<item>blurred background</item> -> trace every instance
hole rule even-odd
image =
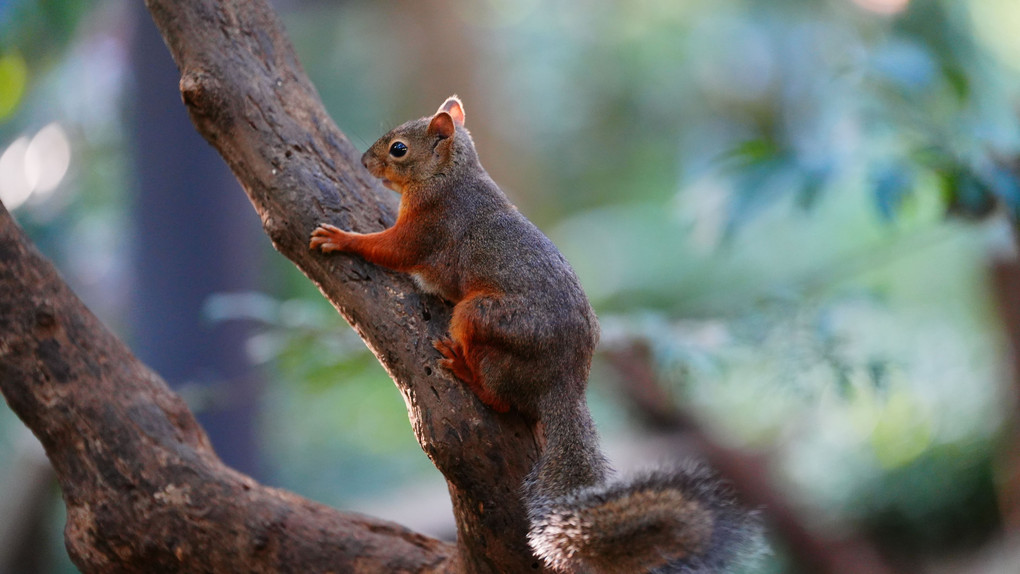
[[[576,268],[603,324],[603,342],[593,370],[590,399],[610,456],[621,471],[674,459],[690,445],[735,474],[753,502],[765,504],[771,550],[744,572],[826,572],[812,551],[838,561],[842,547],[902,572],[1020,573],[1020,443],[1016,429],[1017,368],[1010,358],[1020,324],[1016,229],[1020,211],[1020,6],[1016,0],[574,0],[438,0],[430,2],[282,0],[275,2],[308,74],[340,127],[360,150],[404,120],[432,113],[452,92],[461,95],[482,162],[519,208],[553,239]],[[272,249],[243,193],[214,151],[193,131],[180,101],[177,72],[140,1],[0,0],[0,198],[89,306],[188,400],[225,461],[263,481],[332,505],[379,515],[439,537],[455,533],[444,482],[416,444],[400,396],[372,355],[306,279]],[[0,573],[73,572],[62,543],[63,508],[40,448],[4,403],[0,407]]]

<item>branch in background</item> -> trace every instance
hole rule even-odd
[[[0,572],[41,572],[53,568],[48,562],[44,547],[47,543],[46,537],[52,505],[55,482],[52,468],[37,440],[25,428],[18,429],[14,452],[0,473],[0,490],[4,495],[0,502],[0,516],[5,518],[0,524]]]
[[[603,352],[609,363],[617,372],[620,391],[633,413],[651,429],[662,432],[682,432],[685,445],[693,445],[705,459],[733,484],[749,506],[761,508],[771,531],[781,539],[804,572],[815,574],[896,574],[896,570],[884,562],[875,548],[864,539],[849,536],[841,539],[832,539],[810,531],[801,515],[770,482],[770,468],[767,458],[722,445],[709,434],[694,414],[676,404],[665,390],[654,368],[650,349],[645,342],[633,340]]]
[[[1007,351],[1010,357],[1009,372],[1012,378],[1012,394],[1014,400],[1009,428],[1004,438],[1001,452],[1003,472],[999,493],[1001,510],[1006,527],[1016,535],[1020,535],[1020,254],[1020,241],[1018,241],[1018,250],[1007,257],[999,257],[993,261],[991,269],[991,279],[1006,341]]]

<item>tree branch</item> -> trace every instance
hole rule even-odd
[[[310,277],[366,342],[403,392],[416,437],[427,455],[448,480],[457,520],[460,547],[471,570],[496,572],[509,568],[530,568],[533,560],[524,540],[528,525],[518,490],[537,457],[538,447],[531,427],[515,415],[498,417],[476,400],[466,388],[434,367],[438,356],[431,343],[446,331],[450,310],[438,298],[418,295],[409,279],[348,256],[326,256],[308,251],[309,233],[323,220],[359,232],[377,231],[394,223],[396,199],[362,168],[359,154],[328,116],[305,75],[277,18],[263,0],[149,0],[147,4],[181,72],[181,92],[197,130],[219,151],[244,187],[276,248]]]
[[[184,404],[88,312],[26,240],[5,211],[0,214],[0,387],[12,408],[41,439],[59,476],[69,513],[66,535],[71,556],[83,571],[149,572],[163,570],[211,571],[490,572],[540,570],[526,545],[527,520],[518,490],[539,452],[533,427],[515,415],[498,415],[483,407],[468,390],[434,367],[438,356],[430,342],[446,330],[450,310],[441,300],[416,293],[408,279],[350,257],[313,254],[307,248],[309,234],[321,220],[361,232],[383,229],[394,221],[396,201],[361,168],[358,153],[328,117],[296,58],[277,18],[263,0],[150,0],[146,3],[182,74],[181,93],[197,130],[219,151],[244,187],[275,247],[311,278],[367,343],[402,391],[417,440],[447,479],[459,528],[456,548],[381,521],[345,515],[284,492],[264,487],[222,465]]]
[[[410,572],[451,572],[453,547],[410,532],[398,525],[363,517],[347,515],[283,491],[265,487],[220,463],[205,435],[180,398],[143,364],[83,306],[51,266],[30,244],[4,207],[0,204],[0,389],[13,410],[39,438],[58,476],[67,508],[66,543],[73,561],[83,572],[230,571],[271,572],[289,571]]]
[[[1020,248],[1017,253],[1012,253],[1008,256],[999,256],[993,259],[991,267],[991,283],[997,300],[999,313],[1005,338],[1006,352],[1009,359],[1008,374],[1011,378],[1013,399],[1001,450],[1001,474],[999,492],[1001,510],[1006,527],[1014,533],[1020,534],[1020,447],[1020,368],[1020,258]]]

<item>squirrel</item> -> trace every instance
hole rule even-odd
[[[363,155],[362,164],[388,188],[401,194],[396,223],[383,231],[364,234],[346,231],[323,222],[311,234],[310,249],[359,255],[368,262],[411,275],[420,288],[454,303],[448,336],[433,342],[441,356],[438,364],[467,385],[484,404],[501,413],[514,409],[543,424],[547,444],[522,488],[529,521],[528,545],[551,570],[565,572],[622,573],[723,573],[754,534],[757,525],[753,513],[740,509],[729,487],[702,466],[692,465],[672,471],[651,472],[628,483],[610,483],[610,469],[598,446],[598,436],[586,403],[585,392],[593,353],[599,338],[598,320],[572,268],[553,243],[512,204],[482,166],[465,123],[464,105],[453,95],[432,115],[402,124],[379,139]]]

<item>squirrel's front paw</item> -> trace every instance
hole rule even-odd
[[[330,224],[322,223],[312,233],[309,247],[311,250],[320,249],[325,253],[343,250],[347,242],[346,239],[348,233]]]

